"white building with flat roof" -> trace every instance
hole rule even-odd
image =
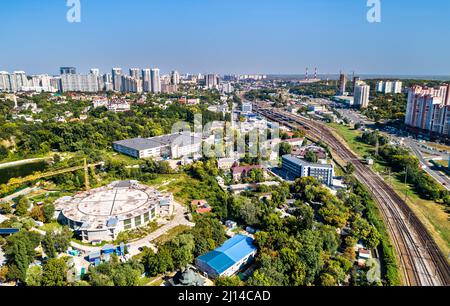
[[[365,83],[360,81],[355,85],[354,92],[354,105],[358,106],[361,108],[367,108],[369,104],[370,88],[370,86]]]
[[[168,157],[175,159],[192,155],[201,152],[202,146],[202,139],[194,136],[180,133],[172,134],[147,138],[136,138],[113,142],[113,149],[121,153],[137,158],[151,158]]]

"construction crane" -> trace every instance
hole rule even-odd
[[[94,164],[87,164],[86,158],[84,158],[82,166],[77,166],[64,169],[49,171],[49,172],[33,174],[22,178],[13,178],[8,181],[7,186],[17,185],[21,185],[25,183],[38,180],[44,178],[46,178],[62,174],[76,171],[80,170],[84,170],[84,174],[85,188],[87,191],[90,190],[89,175],[88,171],[90,167],[92,170],[97,166],[103,164],[101,162]],[[94,177],[98,180],[96,176]]]

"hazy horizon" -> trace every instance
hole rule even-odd
[[[163,73],[175,69],[183,73],[253,74],[277,74],[302,75],[308,66],[312,75],[316,66],[320,74],[336,74],[340,71],[374,75],[450,76],[450,42],[444,34],[450,32],[450,2],[437,0],[415,2],[412,6],[408,0],[381,1],[381,23],[371,23],[367,21],[367,1],[341,0],[282,0],[231,0],[223,1],[201,0],[184,1],[178,0],[131,0],[127,1],[99,0],[93,1],[81,0],[81,23],[69,23],[66,18],[69,9],[65,1],[41,0],[2,1],[0,5],[0,17],[4,25],[0,30],[4,42],[0,51],[0,70],[12,71],[23,70],[30,74],[48,73],[57,75],[60,66],[73,66],[83,74],[91,68],[99,68],[103,73],[111,71],[112,67],[132,68],[159,67]]]

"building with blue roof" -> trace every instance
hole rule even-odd
[[[231,276],[235,274],[244,266],[253,260],[257,252],[257,247],[253,244],[254,240],[253,238],[239,234],[226,241],[223,245],[216,249],[201,256],[196,259],[196,265],[201,271],[205,273],[211,278],[215,278],[219,276]]]
[[[16,233],[20,231],[20,229],[16,228],[1,228],[0,231],[0,235],[11,235]]]

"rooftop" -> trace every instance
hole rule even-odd
[[[251,165],[247,166],[243,166],[233,167],[232,170],[233,174],[244,173],[242,172],[247,172],[253,169],[262,169],[262,166],[260,165]]]
[[[247,256],[257,250],[256,246],[253,244],[254,240],[253,238],[239,234],[228,240],[220,247],[202,256],[198,257],[198,260],[204,262],[217,272],[217,274],[221,274],[232,266],[236,263],[240,261]]]
[[[134,138],[132,139],[128,139],[120,141],[113,142],[113,145],[114,144],[130,148],[139,151],[155,148],[160,147],[161,143],[149,139],[143,138]]]
[[[184,144],[197,143],[202,142],[200,138],[192,136],[179,133],[171,134],[153,137],[151,138],[135,138],[118,141],[112,142],[114,144],[130,148],[139,151],[155,148],[173,145],[174,144]]]
[[[128,181],[124,182],[115,182],[110,185],[77,194],[71,200],[65,199],[60,199],[55,202],[55,208],[63,213],[66,218],[79,223],[82,229],[94,229],[113,228],[121,221],[142,215],[165,199],[167,196],[152,188],[138,183],[134,181]]]
[[[331,169],[334,167],[330,164],[326,164],[310,163],[303,159],[301,159],[292,155],[285,155],[281,157],[285,160],[289,161],[298,165],[309,166],[307,167],[326,168]]]

